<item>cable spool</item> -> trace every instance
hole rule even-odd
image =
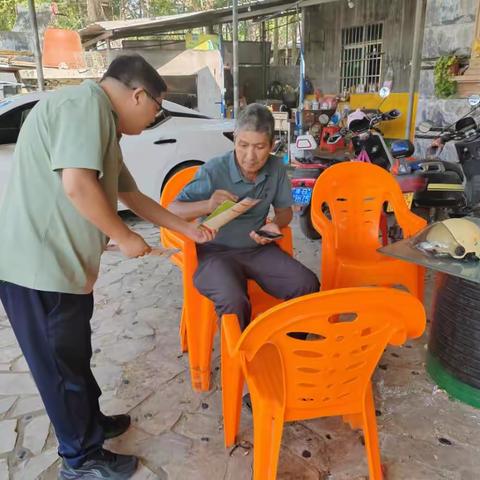
[[[427,363],[427,369],[434,380],[452,396],[480,408],[480,285],[451,275],[438,274],[429,344],[429,357]]]

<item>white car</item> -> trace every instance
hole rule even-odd
[[[182,169],[192,165],[198,165],[233,148],[233,138],[234,122],[230,120],[214,119],[205,116],[195,111],[165,100],[162,111],[153,125],[137,136],[122,136],[121,145],[125,162],[135,179],[140,190],[157,201],[166,182],[172,175]],[[50,94],[49,92],[36,92],[7,98],[0,102],[0,200],[7,181],[13,159],[13,154],[20,128],[29,112],[40,99]],[[120,205],[119,209],[125,208]]]

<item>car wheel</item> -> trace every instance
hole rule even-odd
[[[197,160],[191,160],[180,164],[176,166],[169,171],[164,180],[161,189],[160,194],[160,196],[162,192],[169,179],[174,175],[180,171],[184,169],[192,166],[196,166],[203,165],[204,162]]]

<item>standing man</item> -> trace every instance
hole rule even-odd
[[[123,161],[119,143],[120,135],[138,135],[156,119],[167,85],[154,68],[139,55],[119,56],[112,62],[100,83],[85,81],[79,86],[65,88],[51,94],[34,107],[22,127],[16,147],[13,169],[0,209],[0,297],[53,425],[59,442],[59,454],[63,459],[59,479],[127,479],[136,471],[138,458],[128,455],[117,455],[102,448],[104,440],[121,434],[129,427],[129,415],[105,416],[100,412],[98,399],[101,393],[90,368],[92,351],[90,322],[94,304],[92,289],[98,274],[101,255],[110,237],[116,243],[123,254],[132,258],[148,254],[151,249],[141,236],[130,230],[117,214],[117,199],[147,221],[181,232],[200,243],[213,239],[212,232],[199,229],[174,215],[140,192]]]
[[[250,104],[240,114],[236,126],[234,151],[229,152],[202,165],[194,178],[182,191],[174,202],[169,206],[169,210],[186,219],[192,219],[210,214],[225,200],[236,201],[240,198],[249,197],[260,200],[256,205],[221,228],[215,239],[207,245],[198,245],[198,266],[194,279],[195,286],[204,295],[214,302],[218,316],[228,313],[237,313],[242,331],[251,320],[251,306],[247,291],[247,279],[254,279],[269,295],[286,300],[319,291],[319,282],[314,273],[282,250],[270,239],[258,233],[280,234],[280,229],[288,225],[293,218],[291,188],[285,166],[276,158],[270,155],[274,138],[274,120],[270,111],[262,105]],[[270,223],[265,223],[271,206],[273,206],[274,216]]]

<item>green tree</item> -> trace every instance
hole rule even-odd
[[[17,14],[16,9],[16,4],[27,4],[27,0],[14,1],[16,0],[0,0],[0,31],[11,30],[14,26]]]

